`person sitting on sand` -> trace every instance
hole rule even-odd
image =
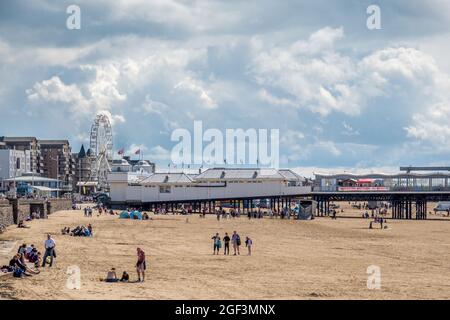
[[[28,259],[33,249],[35,249],[35,248],[34,244],[32,244],[26,248],[25,253],[25,258],[27,258]]]
[[[38,249],[34,248],[33,248],[32,252],[29,254],[28,261],[32,263],[34,263],[35,267],[38,268],[40,263],[41,255],[41,253],[36,250]]]
[[[145,220],[149,220],[149,217],[147,213],[145,211],[142,216],[142,219]]]
[[[140,282],[144,282],[145,280],[145,274],[146,266],[145,257],[145,253],[142,249],[138,247],[137,250],[137,259],[136,268],[138,276],[138,281]],[[142,274],[142,279],[141,277]]]
[[[122,278],[119,280],[122,282],[128,282],[129,280],[129,274],[125,271],[123,271]]]
[[[20,256],[21,255],[17,254],[10,260],[9,265],[10,267],[17,268],[21,270],[22,271],[20,274],[24,273],[22,274],[29,276],[32,274],[38,274],[39,272],[40,271],[35,271],[27,267],[25,263],[24,263],[20,260]]]
[[[120,280],[117,277],[116,273],[115,268],[111,268],[111,269],[112,270],[108,271],[107,276],[105,280],[107,282],[117,282]]]
[[[87,230],[89,231],[90,236],[93,236],[93,228],[91,224],[88,224]]]
[[[20,220],[17,227],[20,228],[30,228],[29,226],[25,225],[23,220]]]
[[[19,247],[19,248],[17,253],[19,254],[21,259],[22,263],[24,263],[25,255],[27,249],[27,245],[25,243],[23,244]]]

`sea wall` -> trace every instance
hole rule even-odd
[[[10,204],[8,200],[0,200],[0,224],[7,226],[14,224],[13,211],[12,205]]]
[[[49,199],[47,202],[47,214],[51,214],[58,211],[65,210],[70,210],[72,207],[72,201],[69,199]]]
[[[70,210],[72,205],[71,199],[51,199],[47,200],[27,199],[9,199],[7,200],[0,200],[0,223],[7,226],[14,224],[18,224],[21,220],[25,221],[29,217],[31,213],[38,213],[40,219],[46,219],[48,215],[61,210]]]

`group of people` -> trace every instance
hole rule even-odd
[[[259,208],[256,210],[249,210],[247,213],[247,217],[249,220],[254,219],[261,219],[267,216],[272,219],[273,218],[289,219],[293,212],[289,207],[285,207],[279,211],[268,208],[266,212]],[[241,216],[241,208],[232,208],[228,211],[227,211],[221,207],[215,210],[215,214],[218,221],[221,219],[238,218]],[[199,217],[203,218],[206,216],[207,210],[205,207],[202,211]]]
[[[230,241],[233,247],[234,255],[240,255],[241,240],[240,236],[235,230],[230,238],[227,232],[222,239],[221,238],[218,232],[211,238],[213,241],[213,255],[219,255],[220,251],[222,247],[222,241],[223,239],[224,249],[224,255],[230,255]],[[245,242],[245,244],[248,250],[248,255],[251,255],[253,242],[251,238],[247,236]]]
[[[93,228],[91,224],[87,224],[89,225],[87,227],[83,225],[82,226],[78,226],[72,229],[72,230],[68,227],[64,227],[61,231],[62,235],[78,236],[85,237],[92,237],[93,235]]]
[[[18,253],[14,255],[10,261],[8,266],[4,266],[0,269],[5,272],[12,272],[14,277],[21,278],[24,276],[30,276],[34,274],[39,274],[39,269],[34,270],[27,265],[27,259],[29,263],[31,261],[24,257],[23,253]],[[29,258],[34,257],[37,259],[37,264],[39,264],[39,260],[40,254],[38,253],[32,253]],[[22,245],[19,249],[19,252],[22,248]],[[36,263],[35,266],[36,268]]]
[[[375,223],[379,223],[380,225],[380,229],[387,229],[387,220],[385,218],[377,216],[375,216],[373,221],[370,221],[369,225],[369,229],[373,229],[373,224]]]
[[[87,217],[92,217],[93,209],[90,207],[85,207],[84,210],[84,216]]]
[[[49,233],[44,243],[45,252],[43,257],[41,257],[41,252],[36,248],[34,244],[29,245],[28,247],[25,243],[20,246],[16,254],[12,258],[9,262],[9,265],[1,267],[2,272],[12,272],[14,277],[21,278],[24,276],[29,276],[40,273],[38,266],[45,267],[47,263],[51,267],[53,263],[53,259],[56,258],[56,254],[55,249],[56,243]],[[34,266],[34,268],[30,266],[30,264]]]
[[[137,250],[137,256],[136,269],[138,277],[138,282],[143,282],[145,281],[145,277],[146,263],[145,253],[142,249],[138,247]],[[106,277],[105,282],[129,282],[130,278],[129,274],[125,271],[123,271],[122,276],[120,279],[117,276],[115,268],[110,268],[112,269],[108,272]]]

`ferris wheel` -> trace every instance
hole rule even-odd
[[[98,182],[98,189],[105,189],[107,186],[107,175],[110,171],[110,162],[112,161],[113,153],[112,128],[108,117],[103,114],[97,115],[91,128],[90,139],[90,146],[92,157],[94,158],[91,167],[91,180]]]

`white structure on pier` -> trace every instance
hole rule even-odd
[[[181,173],[153,173],[126,171],[121,170],[111,172],[108,176],[108,182],[110,186],[110,195],[112,204],[171,202],[194,201],[200,200],[205,201],[213,200],[255,198],[296,196],[302,194],[306,194],[311,191],[311,187],[305,185],[305,179],[287,168],[283,170],[255,168],[257,169],[213,168],[196,175]]]

